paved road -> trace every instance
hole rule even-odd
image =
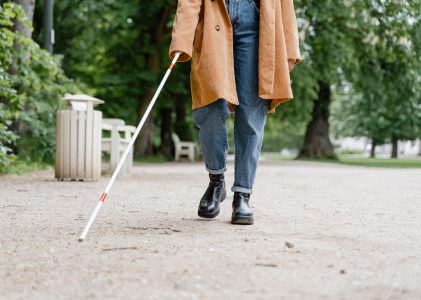
[[[202,163],[137,164],[132,175],[118,179],[86,242],[80,244],[77,239],[108,178],[96,183],[74,182],[55,182],[52,171],[0,177],[0,299],[280,299],[421,299],[421,170],[371,168],[298,161],[261,161],[251,202],[254,208],[255,226],[235,226],[230,224],[232,191],[228,196],[217,219],[208,221],[196,217],[197,204],[209,181]],[[227,175],[227,188],[231,187],[233,180],[233,164],[230,160]]]

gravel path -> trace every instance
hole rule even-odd
[[[119,178],[85,242],[79,244],[78,237],[108,179],[104,177],[97,183],[54,181],[52,170],[21,175],[0,176],[0,299],[314,299],[421,299],[421,170],[368,168],[322,163],[291,161],[261,161],[251,201],[255,215],[255,226],[235,226],[230,224],[232,191],[223,205],[221,215],[212,221],[196,218],[197,204],[207,185],[208,178],[202,163],[141,164],[136,166],[132,175]],[[229,161],[227,176],[227,191],[233,183],[233,162]]]

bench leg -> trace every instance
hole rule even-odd
[[[192,162],[194,162],[194,156],[195,154],[194,147],[190,147],[189,150],[189,160]]]
[[[175,159],[173,160],[178,161],[180,157],[180,155],[179,150],[176,148],[175,151]]]

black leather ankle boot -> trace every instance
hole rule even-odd
[[[238,192],[234,192],[233,202],[232,205],[233,209],[231,223],[233,224],[248,225],[252,225],[254,222],[253,213],[249,205],[250,194],[248,193]]]
[[[220,210],[219,205],[226,197],[226,191],[225,187],[224,174],[209,174],[210,182],[207,189],[201,199],[198,210],[198,216],[205,218],[215,218],[219,214]]]

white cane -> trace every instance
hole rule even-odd
[[[153,97],[148,107],[138,125],[134,134],[131,139],[116,168],[113,173],[111,178],[108,183],[88,221],[79,239],[80,243],[84,241],[98,213],[103,205],[112,186],[131,149],[146,120],[164,85],[171,72],[181,53],[177,52],[168,69],[158,88]]]

